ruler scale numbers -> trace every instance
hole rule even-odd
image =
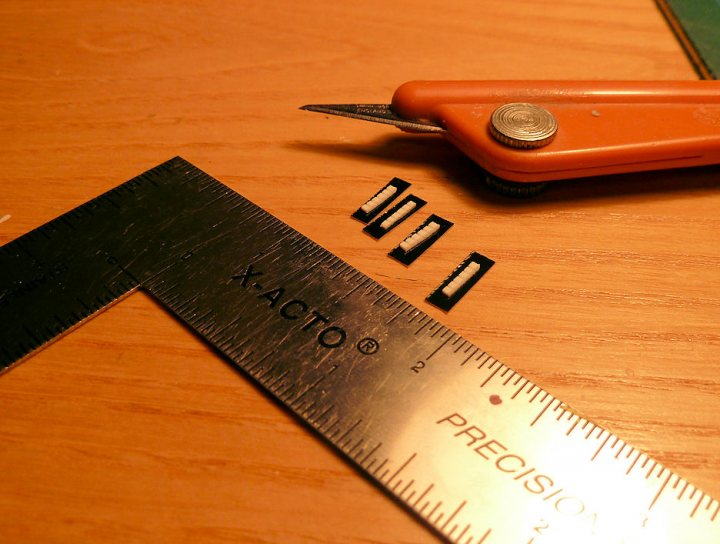
[[[720,542],[720,503],[606,430],[573,413],[562,402],[227,187],[180,158],[175,158],[0,248],[0,370],[7,370],[56,338],[139,287],[147,291],[241,369],[270,392],[444,539],[465,544],[664,543]]]

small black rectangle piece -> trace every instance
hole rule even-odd
[[[476,252],[472,252],[441,284],[441,285],[426,298],[426,301],[446,311],[450,310],[479,280],[495,263],[490,259]]]

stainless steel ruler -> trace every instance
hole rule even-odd
[[[227,187],[178,157],[145,173],[0,248],[0,370],[7,369],[139,286],[148,292],[284,404],[446,540],[468,544],[559,544],[720,543],[720,503],[616,436],[567,409],[562,402]]]

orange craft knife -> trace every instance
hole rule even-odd
[[[720,163],[720,81],[414,81],[403,84],[395,91],[391,104],[364,104],[308,105],[301,109],[395,125],[406,132],[441,134],[488,172],[490,186],[518,196],[533,194],[543,188],[548,181],[610,174],[697,166]]]

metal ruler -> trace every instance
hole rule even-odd
[[[8,368],[138,287],[142,287],[307,423],[446,540],[468,544],[561,544],[720,543],[720,503],[616,436],[568,410],[562,402],[227,187],[180,158],[172,159],[0,248],[0,370]]]

